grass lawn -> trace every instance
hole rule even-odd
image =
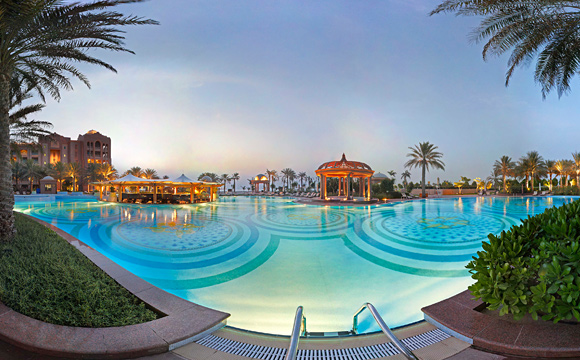
[[[61,325],[84,327],[110,327],[136,324],[156,319],[158,315],[145,307],[144,303],[118,284],[65,240],[60,237],[53,231],[15,212],[17,235],[11,243],[0,243],[0,301],[19,313],[46,322]]]

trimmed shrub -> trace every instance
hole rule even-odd
[[[555,195],[580,195],[580,189],[576,186],[561,186],[559,187],[554,187],[552,193]]]
[[[100,327],[123,326],[141,323],[157,319],[157,314],[147,308],[143,302],[117,283],[75,248],[53,231],[15,212],[17,235],[10,243],[0,243],[0,300],[15,311],[39,320],[59,325],[86,327]]]
[[[525,219],[520,226],[514,226],[509,230],[496,236],[492,234],[488,235],[489,242],[483,242],[483,251],[479,251],[470,263],[466,265],[476,282],[468,288],[474,296],[489,304],[488,309],[494,310],[499,309],[499,315],[512,314],[515,319],[520,319],[528,312],[535,320],[540,316],[545,320],[559,321],[564,319],[569,320],[574,318],[580,322],[580,200],[558,207],[547,209],[544,213]]]

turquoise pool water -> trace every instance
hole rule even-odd
[[[420,308],[465,290],[472,280],[464,267],[478,251],[489,233],[500,233],[526,217],[576,199],[569,197],[501,198],[458,198],[408,201],[400,204],[360,207],[335,207],[295,204],[292,199],[247,197],[230,197],[211,203],[188,205],[148,205],[105,203],[90,199],[57,200],[52,202],[16,202],[15,209],[53,224],[88,244],[128,270],[159,287],[196,303],[231,313],[228,325],[261,332],[289,334],[297,305],[304,306],[309,331],[344,331],[352,328],[352,315],[364,301],[373,303],[390,327],[396,327],[423,319]],[[362,314],[359,327],[362,332],[378,330],[367,313]]]

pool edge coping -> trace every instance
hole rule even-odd
[[[166,316],[149,322],[121,327],[95,328],[71,327],[46,323],[16,312],[0,302],[0,339],[21,348],[46,355],[73,358],[110,359],[123,359],[163,353],[197,340],[226,325],[226,321],[230,314],[198,305],[162,290],[131,273],[83,242],[53,225],[24,213],[18,213],[54,231],[78,250],[119,284],[150,307]]]

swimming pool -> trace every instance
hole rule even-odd
[[[186,205],[142,205],[98,202],[94,199],[16,202],[15,209],[48,222],[78,238],[130,271],[164,290],[199,304],[230,313],[229,325],[250,330],[279,334],[289,334],[297,305],[304,305],[309,332],[348,331],[352,326],[352,315],[364,301],[373,303],[390,327],[396,327],[423,319],[420,308],[465,290],[472,281],[465,267],[490,233],[501,233],[527,216],[542,212],[547,208],[576,200],[572,197],[484,198],[480,197],[408,201],[403,203],[360,207],[335,207],[298,204],[287,198],[229,197],[213,203]],[[359,331],[364,332],[379,330],[367,312],[359,317]]]

